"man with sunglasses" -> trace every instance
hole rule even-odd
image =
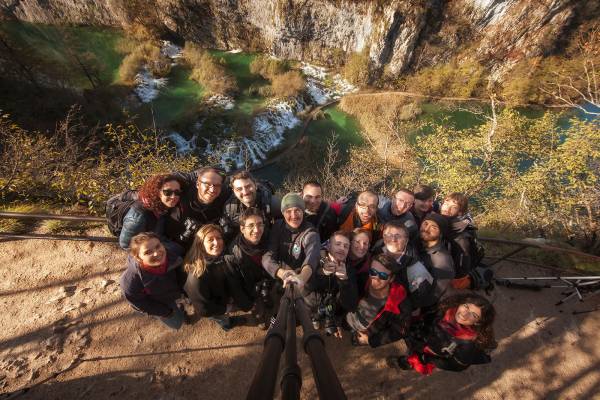
[[[353,332],[352,341],[354,345],[368,345],[376,347],[396,341],[406,337],[410,323],[412,307],[405,286],[397,281],[395,273],[398,267],[393,258],[385,254],[381,253],[373,257],[369,272],[369,278],[365,295],[359,302],[356,311],[348,313],[346,317],[346,322]]]
[[[410,210],[413,206],[415,201],[415,197],[413,192],[407,189],[400,189],[390,198],[380,195],[379,198],[379,204],[377,214],[381,223],[386,223],[393,220],[396,220],[403,224],[407,229],[409,233],[409,239],[411,243],[415,243],[418,239],[419,230],[415,219]]]
[[[176,176],[183,180],[186,186],[181,199],[181,206],[170,213],[166,225],[166,232],[168,237],[182,245],[187,250],[191,245],[194,235],[202,225],[210,223],[218,223],[222,215],[225,202],[231,194],[231,190],[226,184],[226,176],[224,170],[210,166],[201,168],[191,173],[177,173]]]
[[[233,194],[227,200],[225,204],[220,224],[223,229],[226,241],[230,241],[239,231],[240,224],[239,219],[243,211],[251,207],[257,208],[263,212],[265,227],[267,232],[275,219],[282,218],[280,207],[281,198],[273,194],[273,190],[265,184],[259,182],[247,171],[242,171],[235,174],[230,177],[230,183]]]

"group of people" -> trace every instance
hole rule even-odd
[[[429,374],[436,368],[459,371],[471,365],[490,362],[489,351],[495,347],[493,328],[495,309],[485,297],[470,291],[470,273],[479,263],[474,247],[475,229],[468,211],[468,198],[462,193],[449,193],[440,204],[434,202],[435,192],[430,186],[418,185],[414,190],[402,189],[387,197],[369,190],[351,194],[336,201],[325,201],[319,181],[306,182],[300,192],[278,197],[268,182],[258,180],[245,170],[229,176],[218,167],[205,167],[193,172],[157,175],[150,178],[138,189],[136,201],[130,206],[122,221],[119,245],[129,252],[126,269],[121,278],[121,287],[125,298],[136,310],[155,317],[174,330],[205,317],[213,320],[226,332],[240,323],[243,317],[230,315],[235,311],[251,312],[247,316],[265,330],[271,323],[284,287],[292,284],[311,311],[314,327],[338,338],[349,337],[353,345],[377,347],[403,339],[409,348],[409,354],[391,356],[386,360],[391,367]]]

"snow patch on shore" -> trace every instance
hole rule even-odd
[[[322,105],[332,100],[336,100],[345,94],[357,91],[359,89],[347,81],[339,74],[331,76],[327,69],[323,67],[316,66],[303,62],[301,65],[301,69],[307,77],[306,82],[306,88],[308,93],[316,104]]]
[[[206,99],[205,103],[210,107],[214,107],[221,108],[225,110],[230,110],[235,107],[235,103],[234,99],[228,96],[223,95],[219,94],[216,94]]]
[[[150,71],[145,68],[141,72],[136,75],[135,79],[136,85],[134,91],[142,103],[148,103],[154,100],[160,93],[160,89],[166,85],[169,79],[165,78],[155,78]]]
[[[177,153],[180,154],[187,154],[193,152],[196,148],[197,134],[194,134],[191,139],[187,140],[178,132],[172,131],[167,136],[168,140],[169,139],[175,144]]]

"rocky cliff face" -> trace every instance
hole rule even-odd
[[[497,74],[501,74],[522,58],[542,55],[552,50],[557,40],[570,28],[582,2],[571,0],[393,0],[386,1],[348,0],[163,0],[0,0],[4,13],[30,22],[96,24],[116,26],[125,26],[141,13],[184,39],[199,42],[210,47],[226,49],[240,48],[266,51],[281,57],[330,64],[342,61],[346,52],[368,52],[374,70],[396,75],[411,67],[434,63],[467,54],[487,64]]]

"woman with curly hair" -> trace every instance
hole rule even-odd
[[[387,362],[390,367],[408,370],[413,369],[423,375],[430,375],[435,367],[445,370],[454,371],[463,371],[471,365],[490,363],[491,359],[488,353],[497,346],[493,330],[493,322],[496,314],[493,306],[486,298],[474,293],[462,293],[447,297],[439,305],[437,317],[429,326],[422,326],[416,329],[411,329],[411,333],[406,341],[411,352],[410,356],[393,356],[387,358]]]
[[[160,235],[163,229],[163,224],[162,217],[166,215],[168,211],[179,205],[183,184],[179,178],[170,174],[161,174],[149,177],[138,190],[138,199],[130,208],[124,218],[123,225],[119,238],[120,247],[126,250],[129,250],[131,238],[140,232],[154,232]],[[161,237],[161,241],[168,247],[176,253],[181,254],[183,249],[171,248],[170,244]]]
[[[220,226],[213,224],[206,224],[201,227],[195,235],[192,246],[184,258],[183,267],[188,276],[183,289],[194,306],[195,314],[201,317],[209,317],[218,323],[223,330],[227,331],[233,327],[235,321],[227,315],[228,311],[238,308],[247,311],[252,308],[253,302],[243,290],[241,282],[236,275],[231,256],[224,256],[225,245],[223,238],[223,232]]]

